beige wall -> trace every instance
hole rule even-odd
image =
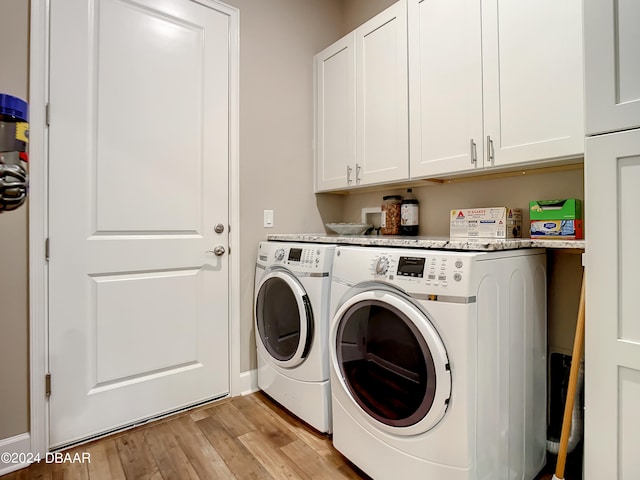
[[[27,207],[23,206],[17,210],[0,214],[0,440],[20,434],[28,431],[28,277],[27,249],[28,245],[27,222]],[[1,0],[0,5],[0,92],[14,95],[26,100],[28,89],[28,12],[29,2],[24,0]]]
[[[228,0],[229,4],[240,9],[240,202],[241,266],[241,372],[256,368],[252,305],[257,244],[269,233],[322,231],[323,222],[317,204],[322,204],[321,210],[329,216],[340,215],[340,199],[332,196],[316,197],[313,193],[312,127],[313,123],[313,55],[341,37],[342,5],[341,0],[273,0],[267,1],[245,0]],[[274,209],[274,228],[263,229],[263,209]]]
[[[344,21],[343,25],[345,34],[351,31],[391,5],[397,2],[397,0],[344,0]]]
[[[240,92],[241,266],[241,371],[247,371],[257,367],[253,322],[253,288],[257,244],[270,233],[311,232],[324,232],[324,224],[341,217],[343,200],[339,195],[313,195],[313,55],[396,1],[389,0],[271,0],[267,2],[251,0],[227,0],[228,4],[240,9]],[[263,225],[263,209],[274,209],[274,228],[265,229]]]
[[[274,0],[266,1],[244,0],[227,0],[228,4],[240,9],[240,153],[241,272],[241,371],[246,372],[257,367],[253,322],[253,290],[257,244],[270,233],[309,232],[324,232],[324,224],[342,216],[342,198],[336,195],[313,195],[313,55],[397,0]],[[263,228],[263,209],[274,209],[274,228]]]
[[[479,179],[468,181],[419,187],[413,190],[420,203],[420,235],[429,236],[449,236],[449,213],[451,209],[496,206],[505,206],[523,209],[523,231],[526,232],[529,219],[528,210],[529,201],[562,198],[584,198],[583,169],[487,180]],[[548,317],[549,339],[550,351],[559,351],[570,355],[572,348],[573,336],[576,321],[582,271],[580,255],[551,250],[548,256],[549,272]],[[382,189],[378,191],[363,193],[354,193],[344,197],[343,221],[352,222],[360,222],[362,208],[380,206],[383,195],[404,193],[406,189]]]

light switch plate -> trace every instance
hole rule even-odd
[[[274,211],[272,210],[264,210],[264,227],[267,228],[273,228],[274,226]]]

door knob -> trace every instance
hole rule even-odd
[[[219,223],[215,225],[214,230],[217,233],[223,233],[225,228],[223,224]]]
[[[224,254],[226,250],[225,250],[224,246],[220,245],[218,245],[212,250],[207,251],[204,253],[213,253],[217,256],[220,256]]]

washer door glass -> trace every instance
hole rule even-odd
[[[313,332],[313,315],[309,299],[304,289],[292,275],[282,271],[273,271],[265,276],[259,285],[255,307],[257,330],[263,345],[271,357],[281,366],[290,368],[302,363],[307,355],[311,345]]]
[[[413,427],[406,434],[425,431],[437,424],[444,415],[448,404],[451,388],[451,379],[446,351],[439,336],[425,314],[409,301],[389,292],[368,291],[355,296],[337,312],[338,323],[335,329],[336,361],[343,382],[351,397],[366,414],[391,430]]]

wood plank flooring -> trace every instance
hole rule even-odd
[[[269,480],[292,479],[369,479],[333,448],[330,437],[317,432],[287,412],[260,392],[250,395],[225,400],[129,430],[64,451],[70,455],[90,453],[90,463],[62,463],[58,464],[42,462],[1,477],[2,480],[120,480],[146,479],[155,480],[182,479],[206,480],[229,479],[262,479]]]
[[[1,480],[171,480],[175,479],[214,480],[237,479],[291,480],[306,479],[337,480],[341,479],[372,480],[332,447],[330,436],[317,432],[289,413],[261,392],[224,400],[125,431],[64,451],[71,456],[90,454],[90,463],[40,463],[4,476],[0,476]],[[581,478],[580,472],[567,471],[566,479],[573,480]],[[553,472],[550,466],[536,478],[545,478],[543,473]]]

